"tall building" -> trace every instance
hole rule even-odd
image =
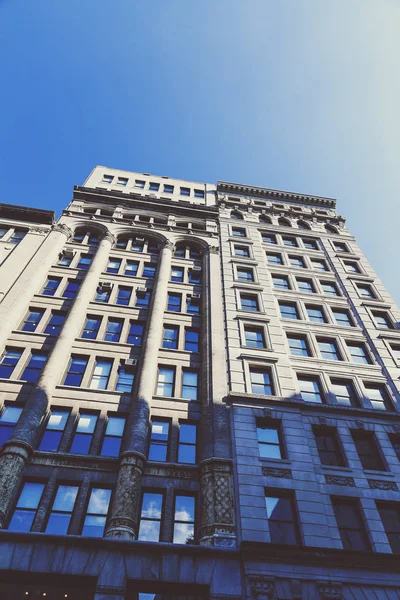
[[[400,549],[400,420],[399,409],[400,341],[398,309],[346,228],[333,199],[222,182],[206,184],[98,167],[94,169],[83,186],[75,186],[72,201],[55,224],[53,212],[0,204],[0,550],[0,599],[132,600],[193,599],[229,600],[400,599],[398,560]]]

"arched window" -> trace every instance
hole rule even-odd
[[[89,231],[85,228],[78,228],[75,232],[72,241],[74,243],[85,244],[94,247],[98,246],[99,242],[99,236],[98,232]]]
[[[278,223],[280,226],[291,227],[291,224],[289,220],[284,218],[279,218],[278,221]]]
[[[178,242],[175,247],[174,256],[177,258],[185,258],[193,260],[201,260],[201,252],[199,248],[191,244],[184,242]]]
[[[325,230],[329,233],[336,234],[338,233],[337,228],[329,224],[325,224]]]
[[[243,215],[240,213],[236,211],[232,211],[230,216],[232,220],[233,219],[238,220],[243,220]]]
[[[272,224],[272,219],[269,217],[265,215],[260,215],[259,218],[259,222],[261,223]]]
[[[306,229],[307,230],[311,229],[310,225],[307,222],[300,220],[297,222],[298,228],[302,229]]]
[[[135,236],[130,236],[126,234],[123,234],[118,237],[116,244],[116,248],[126,250],[137,253],[142,253],[159,254],[159,244],[158,240],[150,238],[146,238],[138,234]]]

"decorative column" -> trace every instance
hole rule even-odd
[[[168,284],[170,279],[172,251],[174,246],[170,241],[165,241],[160,254],[158,271],[153,294],[151,313],[149,317],[147,333],[144,344],[137,393],[127,425],[127,435],[124,445],[124,450],[120,457],[120,467],[106,537],[125,539],[137,539],[138,523],[141,492],[141,482],[146,463],[146,453],[151,401],[155,391],[158,367],[157,359],[162,340],[164,314],[167,304]]]
[[[12,504],[19,489],[24,468],[31,455],[36,443],[40,425],[46,417],[54,390],[59,383],[69,357],[74,340],[78,336],[85,318],[88,305],[92,298],[102,272],[107,262],[110,249],[116,239],[108,232],[102,239],[88,271],[84,279],[74,302],[69,312],[61,332],[53,348],[40,377],[29,396],[20,419],[10,440],[4,444],[3,453],[0,458],[0,528],[4,527],[9,508]]]
[[[231,442],[229,416],[225,400],[228,393],[224,306],[222,289],[219,247],[210,246],[203,256],[203,316],[202,339],[204,350],[202,356],[203,371],[202,376],[202,397],[200,431],[200,471],[201,503],[200,544],[227,547],[236,546],[236,533],[234,511],[233,478],[233,468],[231,456]]]
[[[56,258],[64,246],[65,242],[72,236],[72,232],[66,225],[55,224],[26,267],[6,294],[0,304],[0,351],[2,351],[12,330],[16,328],[26,312],[32,300],[30,292],[33,284],[39,286],[47,275]]]

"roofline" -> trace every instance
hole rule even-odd
[[[224,181],[217,181],[217,191],[247,195],[248,196],[269,198],[275,200],[282,200],[293,201],[305,204],[310,204],[318,206],[322,206],[332,208],[336,208],[336,199],[332,198],[279,190],[272,189]]]

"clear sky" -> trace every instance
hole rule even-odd
[[[338,210],[347,217],[347,224],[389,290],[400,303],[400,278],[391,266],[397,264],[399,255],[400,57],[400,2],[394,0],[0,0],[0,51],[1,79],[0,174],[2,183],[0,201],[57,210],[58,215],[71,198],[73,184],[82,184],[95,164],[214,183],[219,179],[338,198]]]

